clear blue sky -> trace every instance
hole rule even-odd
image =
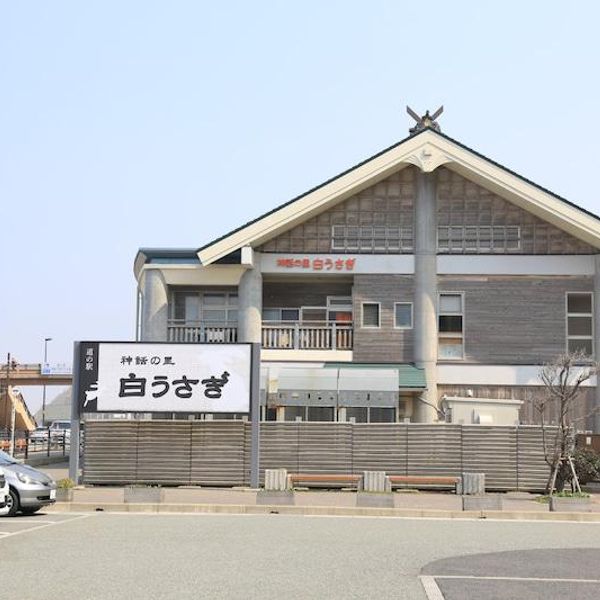
[[[0,273],[0,362],[10,350],[22,363],[42,360],[44,336],[54,337],[50,345],[50,361],[70,361],[74,339],[131,339],[134,330],[135,286],[131,263],[139,246],[197,247],[298,194],[404,137],[411,122],[404,111],[407,103],[420,112],[444,104],[442,131],[586,208],[600,213],[597,179],[600,157],[595,141],[600,133],[600,57],[598,29],[600,9],[595,2],[316,2],[87,1],[56,1],[48,2],[0,2]],[[30,395],[35,409],[39,395]]]

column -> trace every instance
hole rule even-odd
[[[594,258],[595,263],[593,315],[594,347],[594,360],[600,361],[600,254],[596,254]],[[594,433],[600,433],[600,376],[597,376],[595,392],[595,403],[596,411],[594,415]]]
[[[415,288],[414,295],[414,355],[416,367],[424,368],[427,388],[420,396],[425,402],[416,398],[414,406],[415,421],[420,422],[433,422],[438,417],[434,406],[438,405],[437,392],[437,265],[436,259],[437,245],[437,215],[435,174],[418,171],[417,179],[417,191],[415,204],[414,221]]]
[[[144,279],[141,332],[141,341],[167,341],[168,300],[167,289],[161,273],[158,269],[149,269],[144,272]]]
[[[255,266],[246,270],[242,276],[239,284],[238,297],[238,341],[243,342],[256,342],[260,343],[262,338],[262,275],[259,269]]]

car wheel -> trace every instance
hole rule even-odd
[[[8,509],[7,516],[15,516],[19,509],[19,499],[18,495],[14,489],[10,488],[9,490],[9,494],[7,497],[7,505]]]
[[[24,515],[32,515],[40,510],[41,507],[28,507],[26,508],[21,508],[21,513]]]

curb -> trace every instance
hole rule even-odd
[[[303,506],[233,504],[182,504],[160,503],[120,503],[58,502],[43,509],[47,512],[100,512],[123,513],[173,513],[222,514],[255,515],[274,514],[304,516],[347,516],[446,519],[480,519],[545,521],[600,522],[600,513],[593,513],[518,511],[465,511],[422,509],[375,508],[355,507]]]

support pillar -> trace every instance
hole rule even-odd
[[[437,390],[437,262],[436,258],[437,248],[437,216],[436,193],[436,176],[432,173],[426,173],[419,171],[417,177],[417,191],[415,204],[414,221],[415,290],[414,295],[414,355],[416,367],[424,368],[427,388],[421,395],[422,401],[417,397],[414,406],[414,415],[417,422],[430,423],[437,419],[437,413],[434,407],[438,405]]]
[[[595,266],[594,284],[593,305],[593,320],[594,342],[594,360],[600,361],[600,253],[594,256]],[[595,402],[596,411],[594,414],[594,433],[600,433],[600,375],[596,375]]]
[[[245,271],[241,278],[238,291],[238,341],[243,342],[250,342],[261,343],[262,333],[262,273],[256,268],[252,268]]]
[[[141,341],[167,341],[168,303],[167,287],[159,270],[155,269],[147,269],[144,275],[145,278],[143,292],[142,320],[141,327]]]
[[[251,405],[251,445],[250,486],[255,489],[259,487],[260,457],[260,362],[262,331],[262,275],[257,265],[261,263],[254,253],[255,266],[246,270],[241,278],[238,289],[238,342],[252,342],[252,363],[253,367],[252,376]]]

